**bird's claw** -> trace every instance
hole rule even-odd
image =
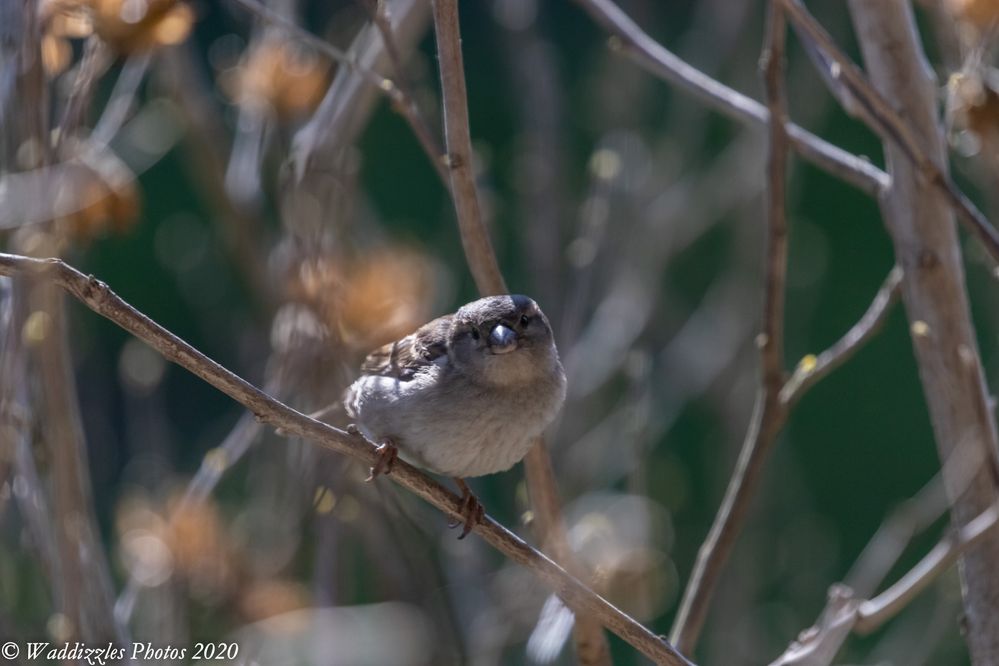
[[[481,503],[464,482],[459,482],[462,492],[462,497],[459,512],[464,520],[455,520],[448,523],[448,528],[453,528],[463,524],[464,526],[462,531],[458,538],[459,540],[463,539],[470,533],[474,526],[482,521],[484,517],[484,509]]]
[[[390,474],[398,457],[398,447],[393,444],[390,440],[386,440],[376,448],[378,457],[374,466],[371,467],[369,475],[364,482],[371,482],[377,477],[382,474]]]

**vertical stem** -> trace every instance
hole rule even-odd
[[[506,285],[500,270],[486,229],[481,216],[472,166],[472,151],[457,4],[457,0],[433,0],[433,17],[438,50],[444,112],[444,123],[448,170],[450,174],[451,189],[459,225],[461,238],[470,269],[479,291],[483,296],[507,293]]]
[[[987,393],[964,284],[964,271],[953,213],[943,195],[920,179],[918,169],[896,145],[885,143],[885,154],[892,185],[881,200],[882,212],[894,244],[897,261],[903,269],[902,296],[911,326],[913,346],[940,458],[945,461],[957,447],[984,447],[986,464],[966,489],[951,475],[945,475],[954,523],[964,525],[987,508],[995,494],[997,437],[995,420],[988,406]],[[944,138],[937,111],[936,85],[923,53],[909,2],[902,0],[881,0],[874,2],[850,0],[849,6],[869,76],[880,93],[892,101],[931,160],[944,172],[947,164]],[[999,664],[999,533],[994,532],[961,558],[962,591],[967,622],[966,636],[973,664]]]
[[[446,149],[452,196],[455,206],[461,238],[468,265],[481,295],[506,294],[508,290],[498,265],[480,210],[471,162],[472,154],[465,79],[462,56],[457,0],[433,0],[433,17],[439,57]],[[539,438],[525,459],[525,472],[532,502],[541,526],[541,541],[556,545],[555,558],[571,572],[578,575],[582,573],[572,556],[565,530],[550,458],[543,439]],[[578,617],[575,634],[577,655],[584,664],[610,665],[609,646],[599,624],[591,618]]]
[[[786,167],[788,144],[783,64],[786,35],[785,17],[778,0],[773,0],[770,5],[765,43],[760,61],[767,95],[769,136],[767,170],[768,184],[765,277],[762,330],[757,339],[761,357],[761,378],[752,419],[726,493],[707,538],[701,547],[672,629],[671,640],[683,654],[692,654],[704,624],[713,594],[743,526],[766,461],[778,434],[786,421],[787,408],[779,399],[784,377],[783,360],[784,296],[787,264]]]

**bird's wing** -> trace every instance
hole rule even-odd
[[[429,322],[413,333],[397,341],[385,345],[369,354],[361,366],[361,373],[391,377],[403,380],[409,380],[422,368],[432,364],[438,359],[447,355],[447,342],[450,332],[453,315],[447,315]]]

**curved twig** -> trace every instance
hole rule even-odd
[[[651,74],[691,94],[707,105],[732,119],[745,124],[764,126],[769,122],[769,112],[763,104],[726,86],[695,68],[651,38],[611,0],[577,0],[593,19],[614,36],[611,44]],[[833,145],[793,123],[787,121],[786,126],[789,142],[803,158],[834,176],[838,177],[875,197],[890,185],[890,176],[866,160]]]

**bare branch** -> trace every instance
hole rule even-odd
[[[876,3],[850,0],[849,7],[871,83],[878,87],[874,94],[848,60],[840,67],[852,93],[889,125],[883,144],[893,184],[880,203],[898,263],[903,266],[902,297],[910,323],[912,343],[940,459],[949,460],[955,451],[980,447],[983,461],[970,485],[945,476],[953,523],[966,525],[994,503],[999,470],[996,459],[999,440],[973,324],[952,201],[946,190],[946,148],[939,116],[938,87],[924,55],[911,5],[903,0],[882,0]],[[961,557],[962,596],[967,624],[966,638],[972,662],[988,663],[999,651],[999,580],[995,566],[999,553],[999,534],[992,532],[980,546]],[[834,54],[826,42],[822,48],[839,62],[843,54]],[[904,124],[892,110],[896,107],[905,109]],[[821,29],[807,33],[809,37],[825,35]],[[801,25],[814,25],[807,14]],[[881,109],[885,99],[892,99],[887,109]],[[927,175],[936,186],[927,188]]]
[[[802,41],[814,45],[826,56],[829,67],[829,79],[842,83],[850,96],[849,100],[838,95],[845,109],[850,112],[855,103],[863,107],[858,116],[869,122],[874,121],[871,127],[882,139],[898,147],[912,163],[922,179],[938,190],[955,212],[966,229],[979,240],[994,261],[999,262],[999,232],[950,179],[942,165],[925,149],[920,138],[887,99],[873,87],[857,66],[842,52],[822,26],[818,23],[799,0],[781,0],[790,21]],[[843,91],[839,86],[829,86],[834,95]]]
[[[508,293],[481,214],[474,177],[466,91],[457,5],[457,0],[433,0],[433,16],[439,56],[448,168],[450,172],[451,192],[455,207],[466,260],[481,296]],[[542,541],[554,544],[556,558],[576,575],[582,575],[569,547],[558,497],[558,490],[551,463],[543,438],[539,438],[524,460],[526,477],[532,504],[540,520]],[[582,614],[576,628],[577,654],[591,663],[610,664],[609,647],[603,634],[593,623],[594,617]]]
[[[58,610],[71,620],[71,637],[87,641],[128,640],[124,625],[116,621],[113,610],[114,595],[107,555],[100,538],[92,495],[84,432],[68,344],[64,298],[53,284],[41,283],[30,287],[29,306],[36,312],[44,312],[49,323],[46,335],[32,351],[38,367],[43,408],[42,417],[44,438],[51,461],[52,529],[54,533],[59,565],[57,571],[63,580],[61,597],[57,597]]]
[[[793,405],[808,389],[846,361],[881,330],[893,306],[899,298],[901,281],[903,276],[901,268],[895,266],[885,279],[865,313],[837,342],[817,356],[807,356],[801,361],[793,374],[782,389],[780,395],[781,402],[789,406]]]
[[[863,635],[873,632],[894,617],[939,576],[957,561],[959,557],[980,542],[999,521],[999,504],[994,504],[959,529],[940,540],[934,548],[892,586],[872,599],[862,601],[848,585],[836,584],[830,588],[828,602],[815,625],[802,633],[771,666],[827,666],[831,664],[851,632]],[[876,541],[883,531],[879,530],[872,541]]]
[[[391,98],[399,94],[399,90],[393,81],[364,66],[350,54],[340,49],[321,38],[309,32],[280,13],[255,0],[232,0],[260,18],[270,23],[281,27],[297,38],[326,56],[361,76],[368,82],[373,85]]]
[[[310,440],[326,449],[355,458],[366,465],[374,465],[377,455],[375,446],[364,438],[315,420],[285,405],[211,359],[153,321],[120,298],[105,284],[93,277],[88,277],[58,259],[39,259],[0,253],[0,275],[28,275],[53,281],[93,310],[144,341],[169,360],[180,365],[249,409],[257,419],[288,434]],[[691,664],[668,643],[610,604],[543,554],[533,548],[493,519],[487,517],[472,530],[504,555],[532,570],[576,612],[592,615],[606,627],[658,664],[685,665]],[[416,468],[400,460],[395,465],[389,478],[435,506],[452,518],[460,519],[461,505],[459,497]]]
[[[69,135],[75,133],[81,123],[92,98],[97,82],[110,63],[109,53],[104,43],[94,35],[85,42],[83,55],[78,67],[72,90],[68,98],[55,140],[54,154],[58,155],[61,147]]]
[[[440,150],[408,89],[401,83],[402,71],[399,65],[399,52],[392,31],[391,22],[380,9],[373,20],[381,36],[385,50],[396,66],[400,83],[375,72],[372,62],[378,58],[368,58],[369,53],[363,48],[351,48],[350,52],[345,52],[311,33],[284,16],[255,0],[233,0],[265,21],[281,27],[297,38],[340,64],[388,98],[392,107],[408,124],[447,189],[448,185]],[[307,132],[297,136],[296,142],[301,141],[315,128],[310,124],[303,128]],[[420,1],[409,2],[409,11],[419,6]],[[302,172],[302,165],[298,164],[298,172]],[[305,159],[300,157],[299,162]]]
[[[369,10],[372,20],[378,29],[396,77],[396,84],[400,91],[402,97],[393,104],[404,104],[407,108],[398,110],[408,121],[413,132],[432,164],[445,189],[451,189],[448,173],[445,168],[444,155],[439,139],[434,135],[419,109],[412,88],[406,74],[403,58],[393,33],[392,23],[387,15],[385,3],[377,0],[371,0],[364,3]]]
[[[696,97],[702,102],[738,122],[750,125],[766,126],[769,122],[769,112],[764,105],[726,86],[690,65],[655,41],[647,34],[611,0],[577,0],[593,19],[614,36],[611,45],[625,54],[650,73]],[[866,160],[841,149],[788,121],[786,125],[789,142],[803,158],[834,176],[838,177],[873,196],[888,187],[890,180],[887,174]]]
[[[465,80],[456,0],[433,0],[433,15],[438,51],[443,100],[445,137],[447,152],[447,166],[450,172],[451,189],[466,257],[480,295],[507,294],[507,287],[498,266],[488,233],[482,220],[474,177]]]
[[[671,633],[673,643],[686,655],[693,652],[705,620],[712,595],[744,523],[764,465],[773,444],[787,417],[787,408],[779,399],[784,377],[783,363],[784,295],[787,269],[786,166],[788,142],[783,67],[786,26],[780,5],[774,0],[770,5],[766,36],[761,62],[766,90],[769,118],[767,225],[767,241],[762,331],[757,339],[761,357],[761,378],[751,424],[723,501],[708,535],[701,547]]]
[[[125,121],[134,103],[140,85],[149,67],[151,60],[151,53],[146,52],[132,55],[127,59],[115,84],[114,90],[91,134],[91,140],[96,144],[109,144]]]
[[[993,504],[981,514],[952,534],[945,537],[914,567],[892,586],[873,599],[860,604],[855,629],[856,633],[865,634],[874,631],[893,617],[944,571],[954,564],[960,556],[980,541],[999,521],[999,505]]]
[[[770,446],[786,420],[789,410],[810,388],[849,359],[858,349],[869,341],[879,332],[900,292],[901,270],[896,268],[889,273],[868,309],[856,324],[838,341],[805,366],[801,365],[778,392],[779,406],[767,408],[763,390],[758,398],[751,425],[725,498],[709,534],[699,553],[672,635],[673,642],[685,653],[689,654],[680,641],[680,630],[692,627],[696,619],[702,624],[715,586],[745,519],[745,513]],[[696,631],[687,629],[690,641],[696,644]]]

